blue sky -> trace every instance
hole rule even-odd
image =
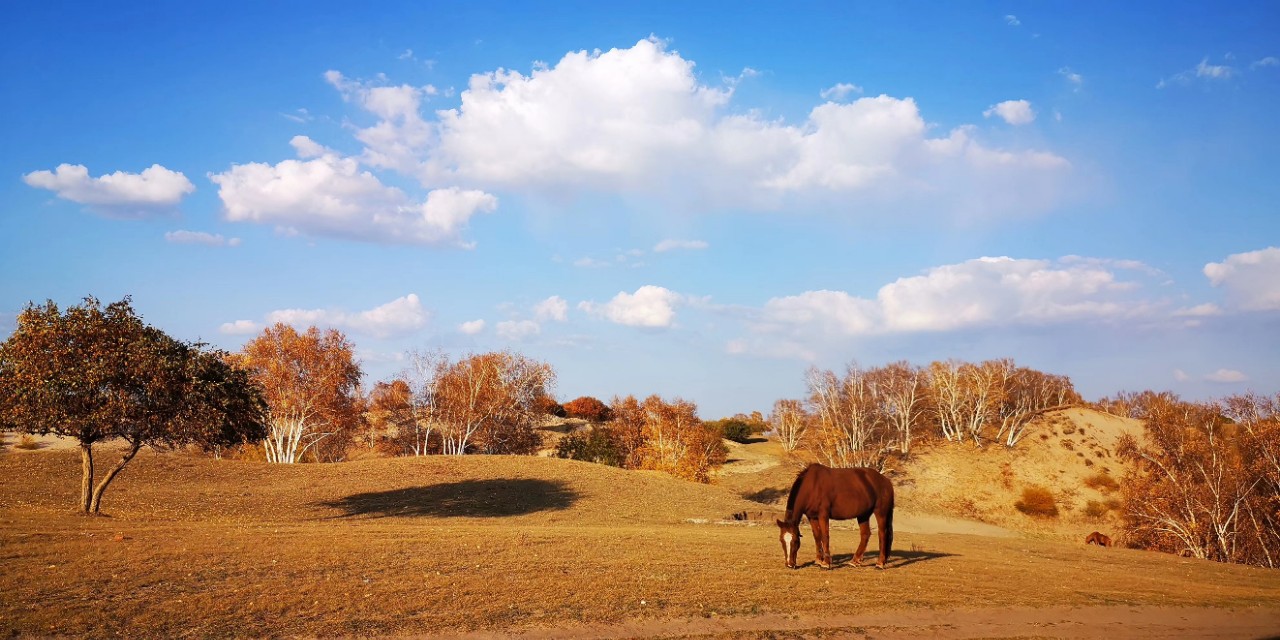
[[[806,368],[1002,358],[1071,378],[1089,400],[1122,390],[1167,389],[1195,399],[1277,390],[1280,373],[1280,9],[1272,2],[1215,3],[808,3],[800,9],[756,3],[340,3],[17,3],[6,4],[0,26],[0,140],[0,336],[29,301],[132,298],[143,318],[175,336],[236,350],[272,321],[340,328],[356,343],[369,383],[405,368],[405,351],[443,349],[455,355],[509,348],[554,365],[560,397],[662,394],[696,401],[704,419],[769,408],[776,399],[802,395]]]

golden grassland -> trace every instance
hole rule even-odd
[[[182,454],[141,453],[105,494],[102,518],[76,514],[80,459],[70,451],[0,452],[0,633],[17,636],[254,637],[421,635],[474,631],[537,632],[601,624],[780,616],[797,621],[827,614],[1107,605],[1278,608],[1280,572],[1124,549],[1102,549],[1043,535],[999,538],[899,529],[889,570],[843,565],[827,572],[810,563],[794,571],[784,569],[775,527],[721,523],[734,512],[768,507],[741,498],[756,485],[766,492],[793,473],[786,462],[770,465],[768,444],[764,453],[740,452],[737,459],[754,461],[758,468],[707,487],[666,476],[551,458],[487,456],[374,459],[327,465],[281,465],[217,460]],[[833,535],[837,562],[848,560],[857,534],[846,524]],[[801,560],[812,559],[813,547],[806,535]]]

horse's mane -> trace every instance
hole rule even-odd
[[[786,516],[788,519],[792,516],[799,490],[803,480],[813,466],[808,466],[797,475],[789,492],[786,508]]]

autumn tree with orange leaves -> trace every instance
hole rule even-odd
[[[473,452],[496,454],[526,454],[535,452],[542,442],[535,428],[543,417],[539,400],[555,386],[555,373],[551,366],[510,351],[500,351],[468,356],[454,363],[442,355],[437,358],[429,386],[428,419],[435,424],[441,436],[443,453],[457,455]]]
[[[246,344],[236,360],[239,365],[249,370],[253,379],[263,390],[270,412],[269,431],[263,445],[268,463],[296,463],[325,439],[355,426],[359,413],[358,392],[361,372],[354,356],[354,347],[341,332],[331,329],[323,332],[314,326],[300,334],[290,325],[277,323]]]
[[[1195,403],[1182,401],[1171,394],[1151,395],[1144,414],[1145,434],[1141,440],[1125,435],[1117,446],[1117,455],[1133,463],[1135,469],[1122,480],[1123,514],[1128,545],[1183,554],[1203,559],[1275,567],[1280,563],[1280,449],[1280,415],[1276,414],[1280,397],[1238,396],[1221,402]]]
[[[651,395],[642,402],[634,403],[634,398],[616,404],[639,406],[638,416],[641,421],[641,441],[635,452],[638,468],[663,471],[679,477],[700,482],[709,482],[711,473],[726,461],[727,451],[717,429],[710,428],[700,420],[694,403],[678,398],[669,402],[656,395]]]

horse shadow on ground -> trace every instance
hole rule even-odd
[[[885,568],[898,568],[905,567],[918,562],[927,561],[941,558],[958,556],[959,554],[919,551],[895,551],[891,553]],[[852,565],[853,553],[840,554],[832,554],[834,568],[859,568]],[[878,551],[869,549],[863,559],[862,568],[874,567]],[[811,560],[809,562],[801,564],[797,567],[817,566],[815,561]]]
[[[315,505],[340,510],[340,514],[327,518],[439,517],[507,517],[567,509],[577,501],[580,495],[562,482],[533,479],[487,479],[482,480],[469,480],[433,485],[355,494],[327,501],[319,502]]]

